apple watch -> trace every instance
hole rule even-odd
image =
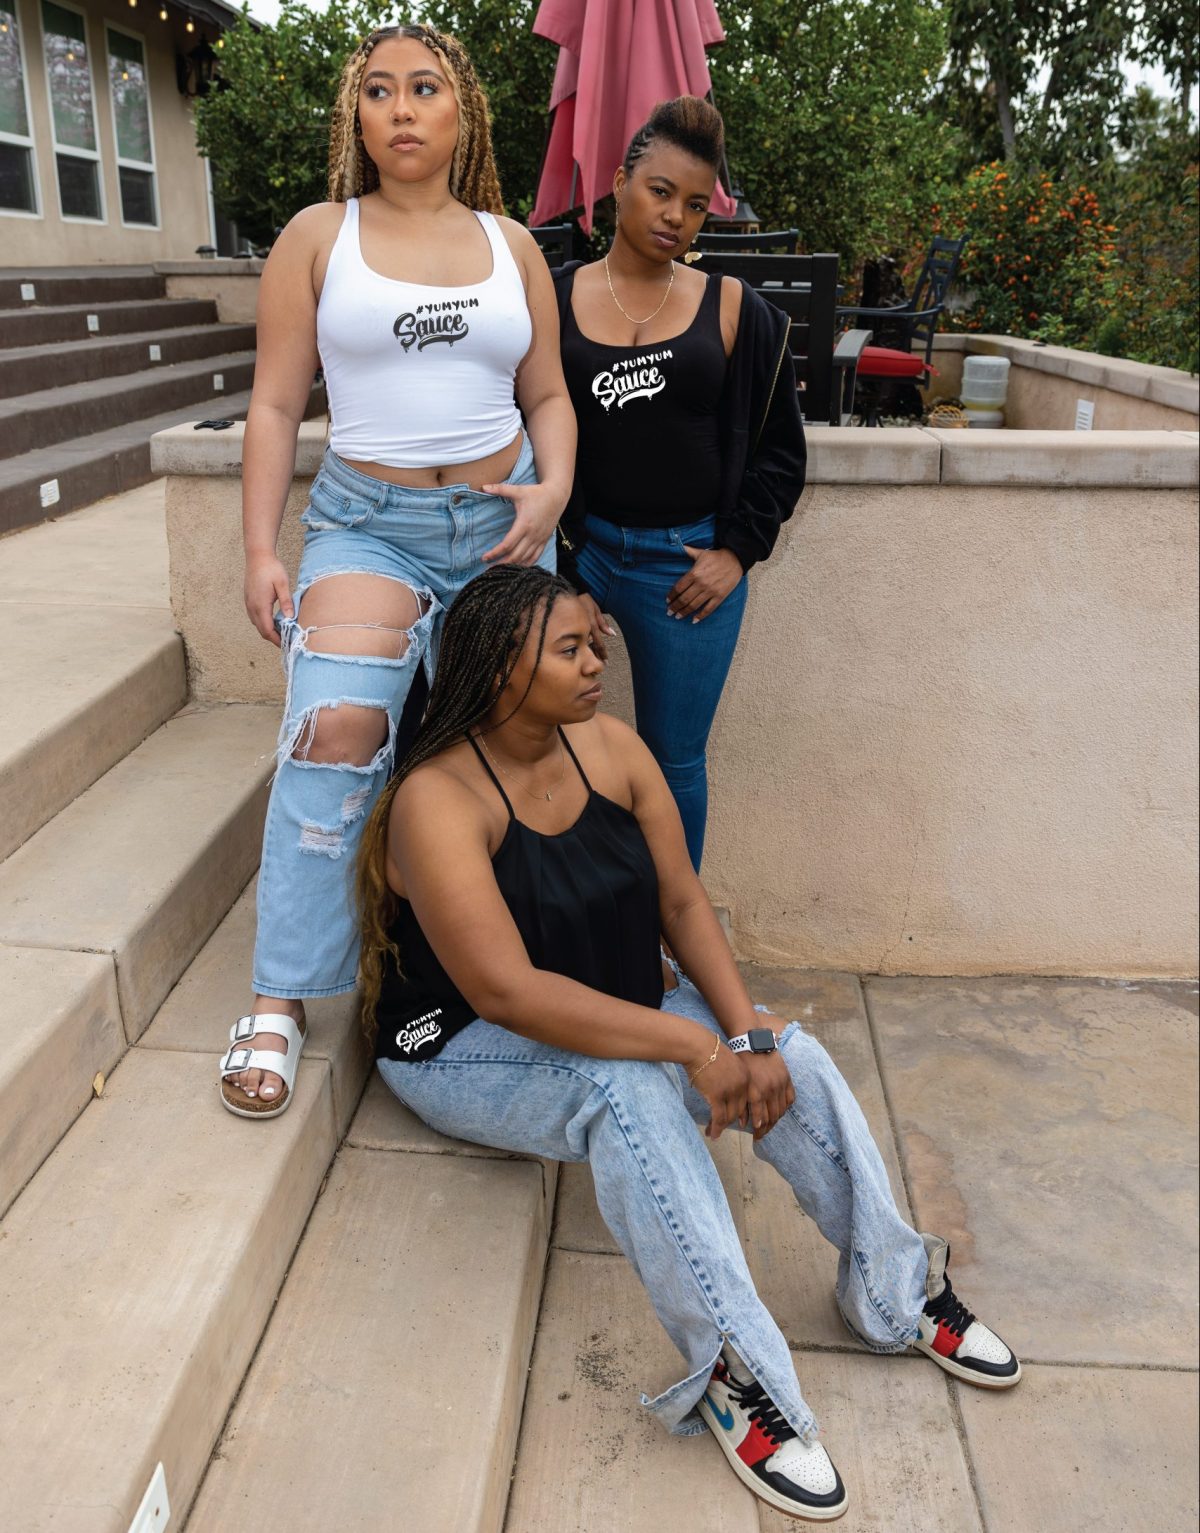
[[[777,1041],[775,1033],[769,1028],[754,1028],[745,1033],[727,1039],[729,1049],[735,1053],[748,1052],[759,1054],[770,1054],[777,1050]]]

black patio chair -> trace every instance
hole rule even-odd
[[[772,252],[795,254],[800,232],[796,229],[760,232],[751,234],[724,232],[714,229],[704,231],[694,239],[694,248],[700,252],[761,253]]]
[[[529,231],[542,251],[549,266],[554,267],[561,266],[573,258],[575,241],[575,226],[568,222],[555,225],[531,226]]]
[[[935,235],[910,297],[904,303],[882,307],[842,306],[836,311],[839,321],[871,321],[888,345],[865,347],[858,368],[858,379],[868,386],[864,400],[866,423],[876,425],[907,383],[910,389],[928,380],[932,367],[933,340],[949,289],[955,279],[967,236],[954,240]]]
[[[762,293],[765,299],[783,310],[790,318],[789,349],[794,360],[804,419],[813,424],[847,425],[852,412],[858,360],[871,337],[871,331],[853,330],[835,341],[839,257],[835,254],[747,254],[721,251],[705,255],[705,269],[740,278]]]

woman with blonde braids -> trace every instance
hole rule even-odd
[[[244,447],[245,603],[260,636],[281,648],[288,693],[264,837],[251,1008],[235,1025],[219,1070],[222,1100],[241,1116],[275,1116],[287,1106],[304,1037],[304,1000],[353,990],[359,949],[349,881],[364,822],[391,771],[398,721],[418,665],[430,666],[443,614],[466,583],[492,562],[554,567],[553,531],[571,489],[576,429],[559,362],[557,308],[546,264],[527,230],[503,217],[485,97],[462,45],[424,25],[371,32],[344,66],[331,136],[329,202],[304,209],[283,231],[264,269],[259,297],[257,366]],[[324,368],[332,420],[330,445],[304,511],[305,544],[295,591],[274,550],[293,471],[298,428],[318,364]]]

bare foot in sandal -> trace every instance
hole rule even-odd
[[[251,1012],[231,1030],[231,1048],[221,1062],[221,1090],[224,1103],[231,1111],[248,1116],[270,1115],[283,1109],[290,1097],[290,1081],[282,1074],[253,1064],[260,1056],[284,1056],[290,1065],[288,1072],[293,1081],[298,1059],[292,1060],[293,1041],[287,1034],[253,1030],[255,1019],[277,1016],[289,1017],[298,1027],[296,1054],[302,1049],[305,1030],[305,1009],[302,1001],[255,995]],[[251,1066],[231,1071],[228,1066],[240,1062],[244,1057]]]

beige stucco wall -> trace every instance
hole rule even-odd
[[[175,46],[193,47],[197,36],[186,36],[178,10],[172,6],[168,22],[159,21],[157,5],[146,3],[134,9],[113,0],[78,0],[86,21],[106,221],[66,221],[60,216],[52,132],[41,37],[40,9],[37,0],[17,0],[27,73],[40,201],[40,217],[0,214],[3,265],[15,267],[79,265],[103,263],[138,264],[191,255],[211,238],[205,166],[196,151],[190,104],[178,91],[175,72]],[[105,22],[142,38],[147,62],[160,229],[122,226],[113,120],[107,78]]]
[[[704,878],[715,901],[729,908],[738,951],[749,958],[870,972],[1176,975],[1196,971],[1196,439],[1164,433],[1004,436],[1008,462],[994,433],[810,431],[812,481],[772,560],[753,572],[747,620],[711,742],[712,808]],[[240,602],[239,440],[233,431],[200,444],[182,428],[155,439],[156,466],[166,474],[172,596],[198,698],[276,699],[282,694],[277,652],[251,631]],[[280,551],[293,570],[301,544],[297,519],[321,451],[321,428],[306,425]],[[618,641],[609,673],[608,708],[630,718],[628,674]]]
[[[222,323],[253,323],[256,319],[256,309],[260,274],[265,261],[250,258],[157,262],[156,269],[166,278],[166,294],[168,298],[214,300],[217,306],[217,318]]]

